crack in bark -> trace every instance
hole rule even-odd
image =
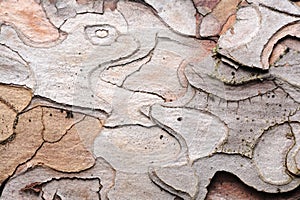
[[[260,3],[259,6],[261,6],[273,11],[279,13],[290,16],[296,17],[300,17],[300,14],[296,14],[287,12],[285,11],[279,10],[273,7],[266,5],[262,3]]]
[[[153,124],[155,125],[147,126],[140,124],[124,124],[112,126],[108,126],[104,124],[103,127],[103,128],[112,129],[116,129],[125,127],[136,126],[142,127],[148,129],[150,129],[154,127],[158,127],[160,126]]]
[[[63,139],[66,134],[68,134],[69,131],[74,127],[81,122],[85,120],[86,116],[83,116],[82,119],[79,120],[74,123],[70,126],[68,127],[67,128],[64,132],[59,138],[52,142],[53,141],[48,141],[44,139],[44,134],[42,134],[44,142],[50,144],[54,144],[59,142]],[[44,123],[44,119],[42,122],[43,122],[44,127],[45,127]],[[43,113],[42,116],[43,118]]]
[[[91,107],[85,107],[70,105],[62,103],[59,103],[49,98],[38,95],[35,95],[32,99],[30,104],[26,107],[22,113],[26,112],[35,108],[39,106],[41,106],[49,108],[60,109],[72,111],[77,113],[82,114],[93,117],[98,118],[102,118],[98,116],[97,117],[97,113],[106,117],[110,116],[109,115],[108,113],[103,110],[99,109],[89,108]],[[37,105],[30,105],[35,101],[41,101],[41,104],[37,103]],[[48,102],[51,104],[49,105],[45,104],[44,102]]]
[[[6,101],[6,100],[1,97],[0,98],[0,103],[4,103],[2,104],[6,105],[6,107],[12,110],[13,110],[13,113],[14,111],[17,115],[18,111],[18,110],[10,103]]]

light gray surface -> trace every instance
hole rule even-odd
[[[59,38],[48,43],[33,43],[24,38],[18,27],[2,22],[0,13],[0,82],[4,87],[26,86],[32,93],[30,105],[15,112],[0,116],[3,122],[10,123],[10,137],[15,129],[16,138],[4,138],[0,146],[3,160],[13,161],[1,168],[3,188],[1,199],[101,199],[174,199],[178,197],[185,199],[205,199],[210,181],[218,171],[226,171],[235,175],[244,183],[260,191],[275,193],[290,191],[299,186],[300,163],[299,110],[300,97],[299,70],[299,53],[296,48],[290,48],[292,42],[284,44],[286,51],[278,56],[277,61],[271,66],[269,60],[275,46],[290,34],[290,41],[299,41],[299,7],[287,0],[251,0],[234,7],[236,19],[226,31],[220,33],[227,19],[213,17],[214,8],[201,14],[207,16],[202,23],[193,1],[187,0],[158,1],[146,0],[142,3],[122,0],[118,2],[61,0],[55,1],[42,0],[35,2],[45,14],[45,20],[61,33]],[[71,169],[64,174],[59,166],[59,155],[64,155],[63,161],[70,160],[63,169],[75,167],[76,174]],[[80,163],[81,156],[75,156],[78,148],[90,157],[87,163]],[[0,94],[0,103],[13,110],[6,97]],[[67,121],[63,133],[55,132],[59,123],[62,127],[63,121]],[[51,131],[63,136],[52,140],[47,139]],[[36,118],[36,131],[33,132],[29,122]],[[68,142],[63,139],[68,132],[74,131]],[[18,94],[12,92],[8,99],[19,98]],[[222,34],[219,38],[196,38],[203,36],[215,36]],[[19,133],[25,134],[23,145]],[[57,118],[51,125],[50,115]],[[22,149],[30,151],[24,157]],[[58,149],[67,148],[55,153],[56,144]],[[49,166],[50,159],[54,164]],[[225,13],[226,17],[233,14]],[[35,118],[29,118],[35,113]]]

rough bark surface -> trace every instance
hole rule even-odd
[[[183,199],[300,199],[300,2],[296,0],[92,0],[0,0],[0,199],[6,200],[25,199],[67,200],[82,199],[174,200]]]

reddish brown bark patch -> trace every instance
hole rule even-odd
[[[35,43],[40,43],[53,42],[59,38],[59,33],[58,29],[51,24],[48,19],[41,6],[33,0],[21,0],[17,1],[11,0],[4,1],[0,1],[0,22],[3,22],[13,26],[20,32],[28,39]]]
[[[224,199],[228,200],[232,199],[247,200],[251,199],[256,200],[291,200],[300,199],[300,187],[290,192],[275,194],[260,192],[246,185],[240,180],[235,176],[229,173],[223,172],[218,172],[212,180],[210,186],[209,184],[208,191],[209,191],[207,195],[206,200],[224,200]]]

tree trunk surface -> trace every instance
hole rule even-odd
[[[300,199],[300,1],[295,0],[0,0],[0,199],[7,200],[23,199],[70,200],[94,199],[139,200],[196,200]]]

